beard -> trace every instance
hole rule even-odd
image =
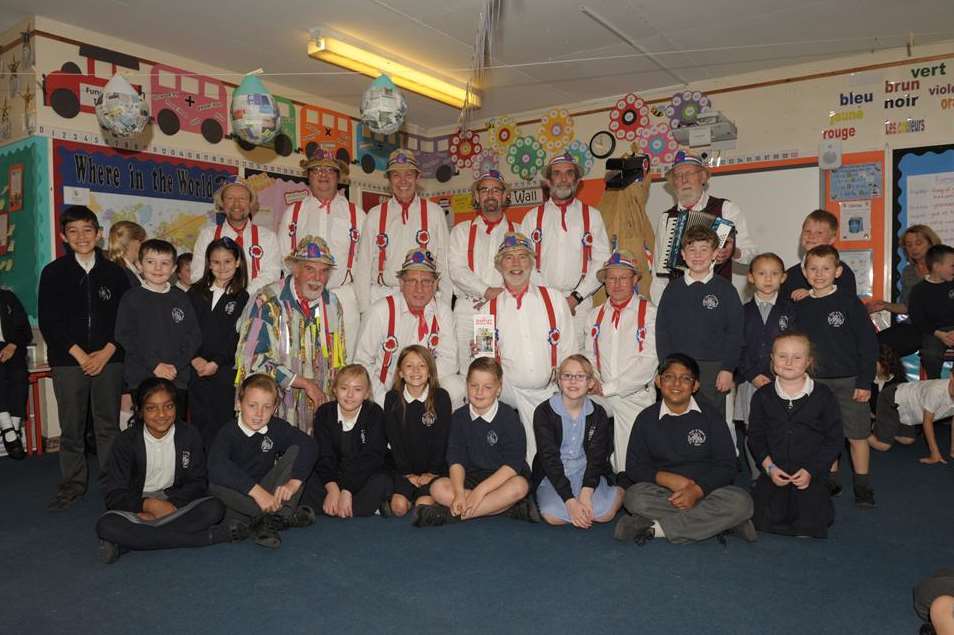
[[[481,206],[481,212],[493,214],[498,212],[501,208],[500,204],[497,200],[493,199],[487,199]]]
[[[551,193],[553,197],[559,200],[566,200],[572,198],[576,192],[577,184],[571,185],[556,185],[551,188]]]

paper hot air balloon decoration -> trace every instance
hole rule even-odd
[[[141,134],[149,120],[149,108],[144,96],[137,92],[129,82],[121,75],[115,74],[105,86],[95,102],[95,113],[100,126],[105,131],[118,138],[134,137]]]
[[[397,132],[403,123],[407,112],[407,104],[404,96],[397,87],[387,75],[382,75],[373,81],[363,96],[360,111],[361,119],[372,132],[387,135]]]
[[[280,130],[281,116],[275,99],[256,75],[248,74],[233,93],[231,105],[232,132],[242,140],[253,145],[263,145],[273,140]]]

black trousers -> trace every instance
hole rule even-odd
[[[0,363],[0,412],[7,412],[14,417],[25,418],[29,386],[26,368],[16,366],[10,363],[14,360],[8,360],[8,362]]]
[[[393,481],[390,474],[384,472],[380,472],[371,476],[360,490],[352,493],[352,510],[354,516],[372,516],[380,507],[383,502],[389,499],[394,490]],[[305,500],[320,514],[327,491],[317,478],[312,478],[309,482]]]
[[[254,499],[248,494],[211,482],[208,490],[226,506],[226,521],[236,520],[244,523],[250,524],[265,514]],[[298,446],[291,446],[279,459],[268,473],[257,483],[270,493],[274,493],[275,489],[289,480],[299,451]],[[277,513],[284,518],[288,518],[297,508],[305,489],[304,483],[296,494],[288,501],[282,507]]]
[[[922,334],[920,352],[921,362],[925,372],[927,379],[938,379],[940,378],[944,360],[944,354],[948,347],[939,339],[932,334]],[[946,327],[941,330],[948,330],[953,327]]]
[[[207,546],[213,542],[209,529],[219,523],[225,514],[225,507],[221,501],[212,497],[205,497],[193,501],[172,514],[154,521],[143,521],[133,512],[109,511],[102,515],[97,522],[96,529],[98,536],[102,539],[133,550],[150,550],[171,548]]]
[[[886,345],[893,349],[899,357],[905,357],[918,351],[921,344],[921,334],[917,327],[909,323],[897,323],[877,334],[879,345]]]
[[[234,417],[236,392],[234,384],[235,370],[231,368],[221,368],[211,377],[199,377],[194,372],[190,381],[188,393],[188,405],[190,412],[190,423],[196,426],[202,436],[205,448],[209,450],[215,437],[224,424]]]

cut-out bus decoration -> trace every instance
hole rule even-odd
[[[443,183],[449,181],[456,173],[455,165],[449,154],[450,139],[451,135],[435,137],[427,137],[405,132],[400,132],[401,140],[401,146],[414,152],[423,178],[434,178]]]
[[[330,110],[306,104],[300,108],[299,122],[301,146],[307,157],[311,157],[319,148],[334,155],[336,159],[348,164],[354,155],[352,118],[346,115]]]
[[[376,170],[383,171],[387,168],[387,160],[391,152],[399,147],[399,133],[393,133],[389,135],[384,135],[377,133],[372,133],[364,124],[359,122],[356,129],[357,161],[365,173],[370,174]]]
[[[301,151],[297,146],[296,111],[294,103],[288,99],[277,95],[273,95],[281,117],[280,130],[276,136],[262,147],[271,148],[280,156],[286,157],[297,151]],[[257,147],[233,134],[239,146],[244,150],[249,151]]]
[[[69,119],[76,117],[80,112],[95,114],[95,101],[101,94],[103,88],[120,67],[131,70],[139,70],[140,64],[139,59],[125,54],[95,46],[80,44],[79,49],[79,56],[85,58],[86,68],[85,75],[78,64],[72,61],[65,62],[58,71],[53,71],[43,77],[44,105],[51,107],[59,116]],[[133,84],[135,89],[141,93],[141,87]]]
[[[150,72],[152,113],[160,129],[167,135],[176,135],[180,130],[200,133],[207,142],[215,144],[221,141],[225,134],[228,124],[228,101],[229,93],[223,83],[215,79],[161,64],[155,64]]]

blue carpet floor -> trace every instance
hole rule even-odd
[[[529,633],[810,633],[916,633],[919,623],[911,608],[911,585],[938,567],[954,565],[951,535],[953,465],[921,466],[916,459],[924,453],[922,443],[872,457],[878,509],[867,512],[854,510],[850,488],[836,501],[837,519],[829,540],[804,540],[763,535],[751,546],[731,537],[725,548],[716,541],[679,546],[656,540],[642,548],[613,541],[611,525],[586,531],[532,525],[501,518],[432,529],[414,529],[407,520],[363,519],[344,521],[321,518],[314,527],[284,532],[282,548],[273,552],[249,542],[203,549],[128,553],[112,566],[97,561],[94,522],[103,509],[97,486],[69,511],[52,515],[44,509],[58,479],[56,455],[16,462],[0,459],[0,495],[5,504],[0,523],[0,633],[130,634],[167,633],[338,633],[384,632]],[[941,427],[941,448],[949,449],[949,430]]]

